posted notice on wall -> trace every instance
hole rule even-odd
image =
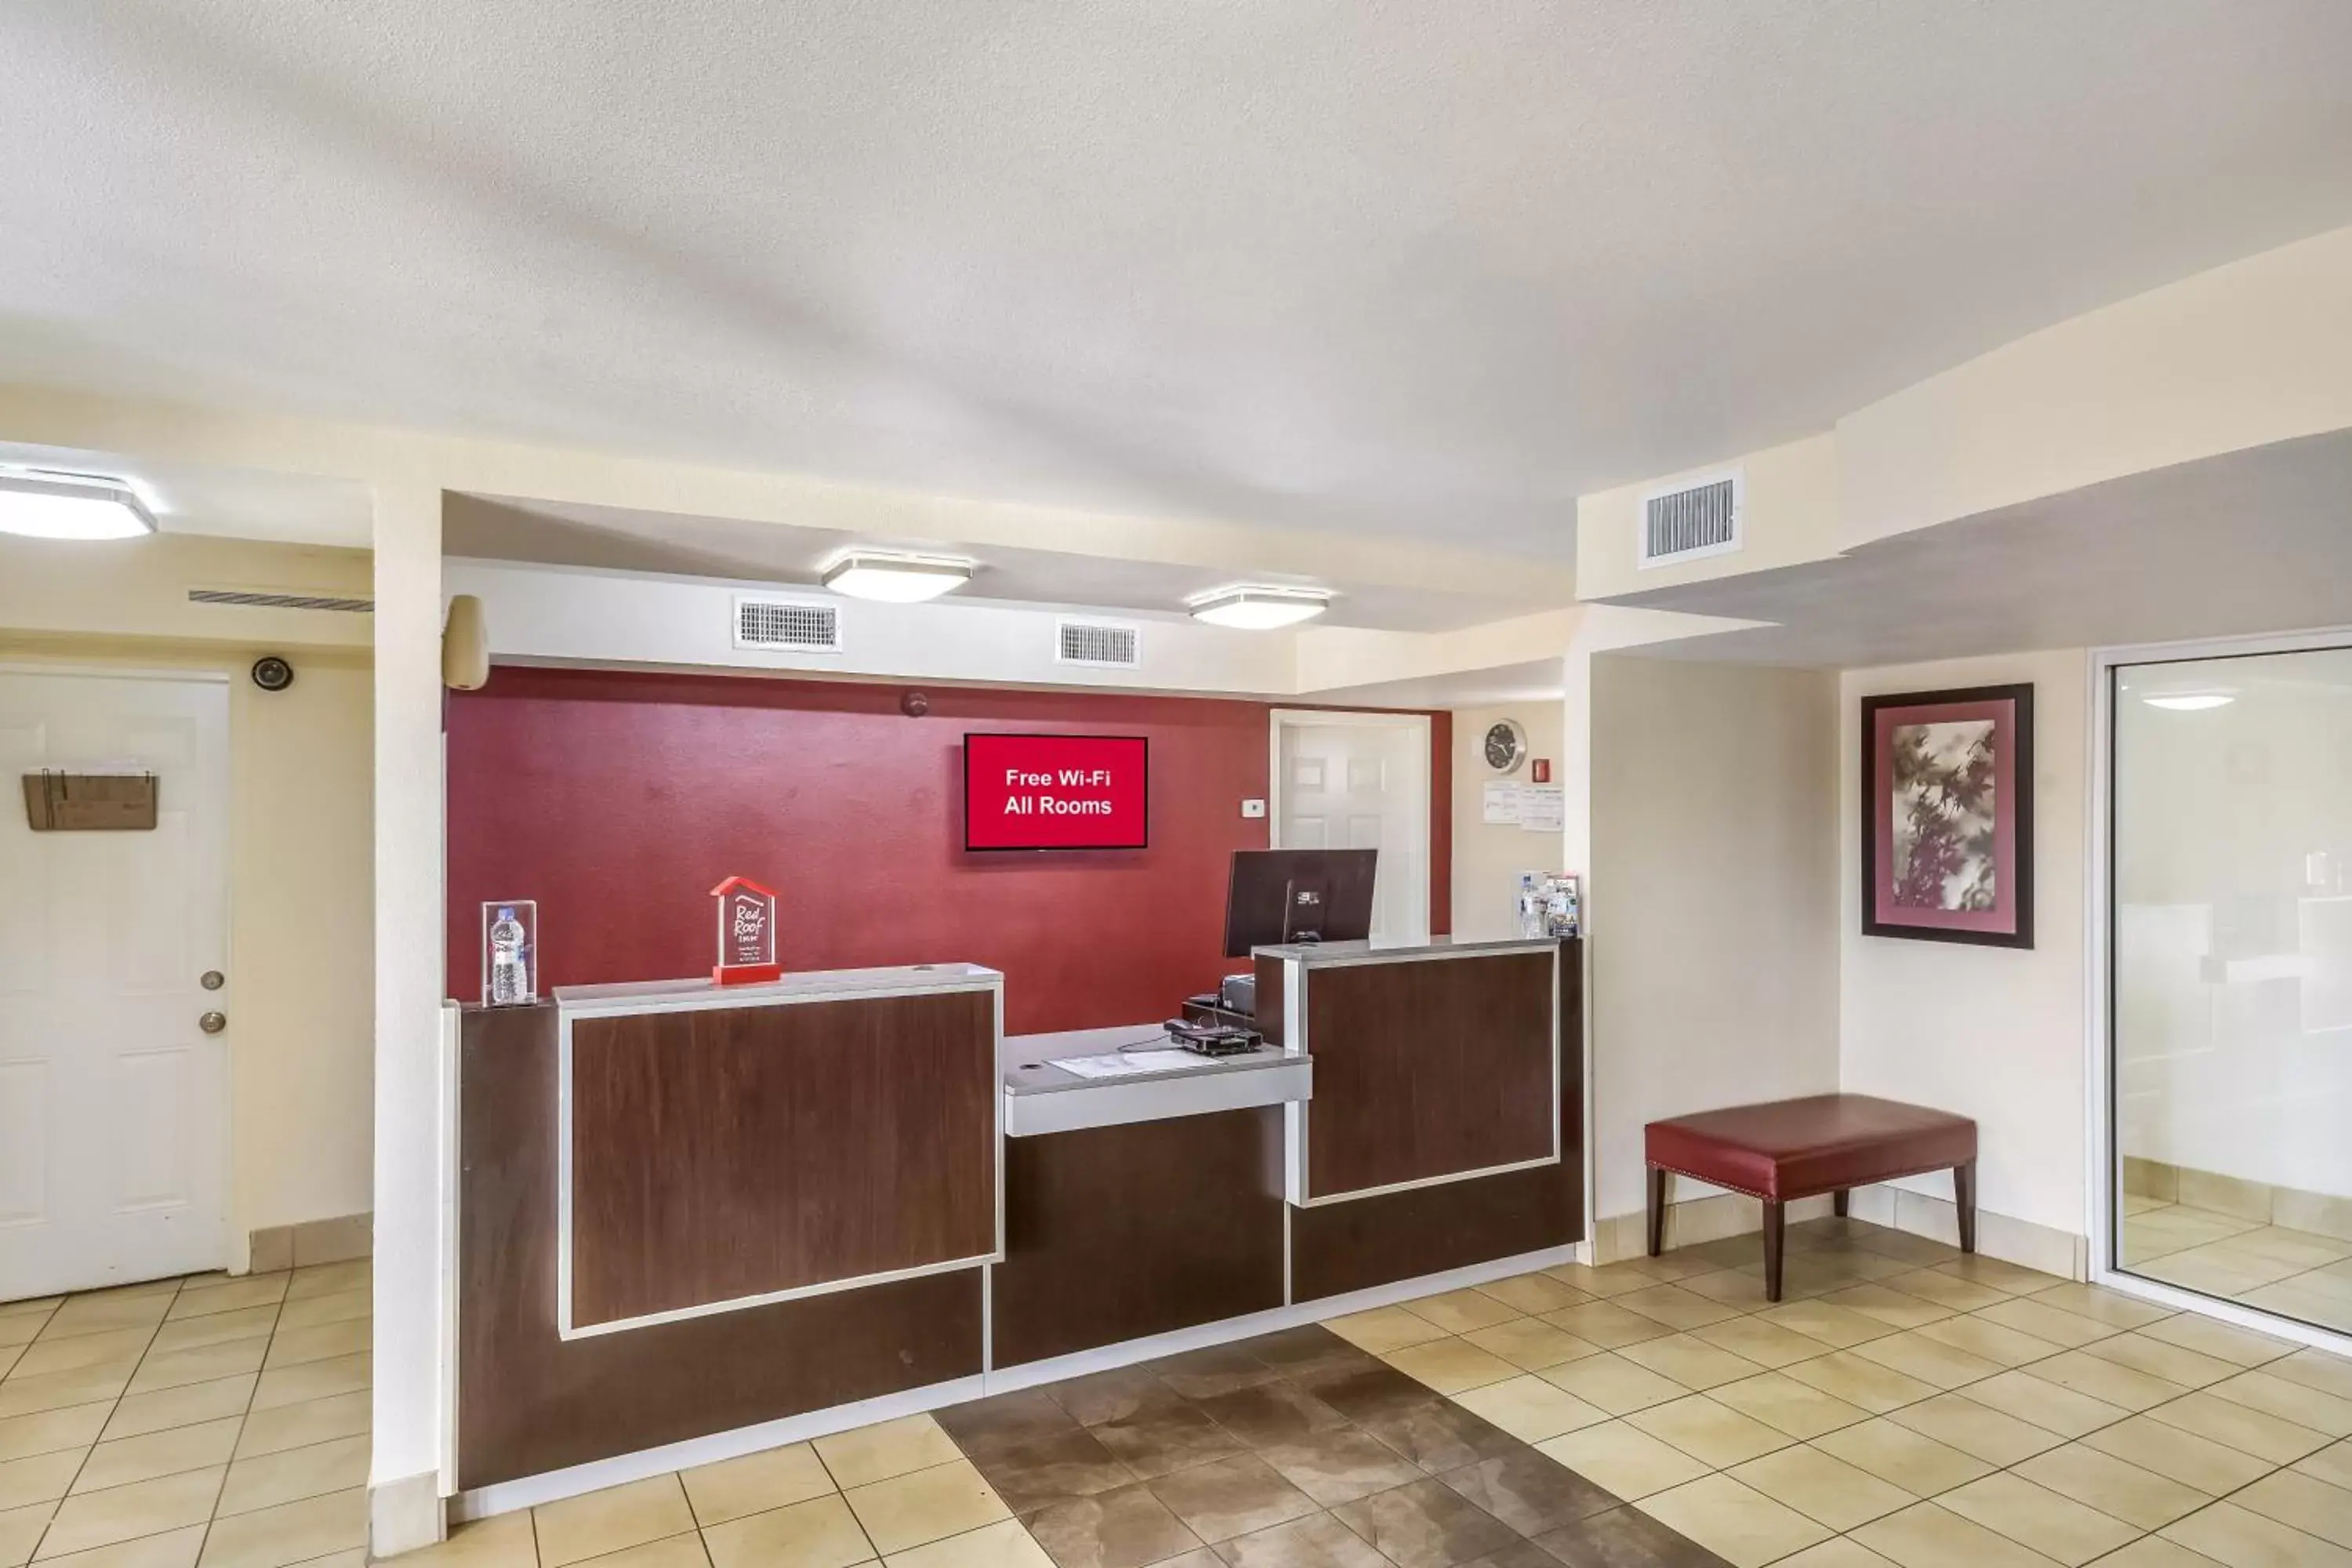
[[[1488,825],[1517,825],[1521,822],[1520,785],[1511,781],[1486,782],[1483,791],[1483,821]]]
[[[1510,781],[1493,781],[1483,786],[1483,822],[1491,825],[1512,825],[1532,832],[1559,832],[1564,830],[1564,797],[1560,784],[1525,784]]]

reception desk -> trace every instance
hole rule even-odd
[[[1520,942],[1262,949],[1255,957],[1264,1050],[1148,1075],[1089,1079],[1052,1064],[1148,1039],[1157,1024],[1004,1039],[1000,974],[962,963],[795,975],[771,985],[719,988],[701,981],[561,990],[550,1004],[461,1013],[457,1479],[469,1493],[693,1438],[764,1426],[753,1447],[919,1407],[1348,1310],[1464,1269],[1549,1261],[1582,1235],[1580,960],[1575,943]]]

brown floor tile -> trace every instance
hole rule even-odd
[[[1279,1375],[1276,1370],[1238,1346],[1214,1346],[1162,1359],[1150,1364],[1150,1369],[1179,1394],[1194,1399],[1205,1398],[1265,1383]]]
[[[1421,1469],[1434,1474],[1510,1452],[1521,1446],[1522,1441],[1460,1406],[1446,1401],[1438,1401],[1360,1423],[1365,1429]]]
[[[1297,1440],[1313,1433],[1328,1431],[1348,1425],[1345,1415],[1295,1383],[1277,1381],[1239,1389],[1195,1401],[1201,1410],[1253,1449]]]
[[[1521,1539],[1518,1532],[1437,1480],[1428,1479],[1367,1497],[1331,1510],[1340,1522],[1399,1568],[1449,1568],[1507,1546]]]
[[[1526,1536],[1538,1535],[1618,1505],[1620,1499],[1530,1447],[1445,1472],[1439,1478],[1444,1484]]]
[[[1015,1515],[1024,1514],[1052,1504],[1106,1492],[1133,1483],[1139,1478],[1088,1430],[1076,1426],[1035,1437],[991,1443],[973,1451],[971,1460]]]
[[[1027,1440],[1073,1429],[1077,1424],[1061,1405],[1041,1391],[1033,1389],[992,1396],[932,1412],[937,1425],[968,1454],[997,1443]]]
[[[1348,1418],[1360,1424],[1436,1402],[1438,1396],[1425,1384],[1381,1362],[1372,1367],[1304,1375],[1292,1380]]]
[[[1218,1543],[1213,1552],[1188,1555],[1158,1568],[1207,1568],[1192,1561],[1196,1555],[1236,1568],[1392,1568],[1391,1563],[1328,1513],[1319,1513]]]
[[[1145,1485],[1135,1483],[1097,1495],[1067,1500],[1037,1512],[1024,1521],[1030,1533],[1060,1568],[1140,1568],[1198,1548],[1202,1543]]]
[[[1044,1386],[1039,1391],[1054,1400],[1078,1424],[1090,1426],[1133,1415],[1150,1408],[1164,1408],[1181,1403],[1181,1397],[1148,1370],[1131,1365]],[[1339,1342],[1350,1353],[1360,1356],[1363,1364],[1381,1365],[1376,1360]]]
[[[1150,1483],[1153,1494],[1202,1542],[1213,1543],[1265,1529],[1316,1511],[1315,1502],[1258,1457],[1245,1454],[1177,1471]]]
[[[1232,1456],[1244,1449],[1239,1439],[1222,1428],[1190,1401],[1154,1408],[1088,1428],[1108,1450],[1139,1478],[1148,1480]]]
[[[1295,1441],[1260,1448],[1258,1457],[1325,1509],[1422,1479],[1423,1472],[1366,1431],[1350,1427],[1308,1434]]]
[[[1310,1324],[1244,1342],[1241,1348],[1286,1377],[1294,1378],[1377,1364],[1374,1357],[1318,1324]]]

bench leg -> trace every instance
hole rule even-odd
[[[1784,1227],[1784,1206],[1780,1202],[1766,1201],[1763,1205],[1763,1237],[1768,1301],[1778,1302],[1781,1300]]]
[[[1654,1258],[1662,1254],[1666,1203],[1668,1171],[1654,1166],[1648,1169],[1647,1201],[1647,1255]]]
[[[1837,1189],[1833,1195],[1833,1215],[1841,1219],[1849,1217],[1850,1210],[1850,1189]]]
[[[1953,1167],[1953,1176],[1960,1249],[1972,1255],[1976,1250],[1977,1223],[1976,1186],[1976,1163],[1970,1161]]]

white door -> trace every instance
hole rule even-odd
[[[1370,934],[1376,942],[1408,942],[1426,940],[1429,931],[1430,729],[1425,716],[1279,711],[1273,715],[1276,800],[1272,818],[1272,847],[1279,848],[1373,848],[1379,851]]]
[[[217,1268],[226,1265],[227,1034],[205,1032],[199,1021],[209,1010],[233,1016],[230,989],[205,990],[204,976],[226,973],[227,687],[221,680],[0,671],[0,1300]],[[156,774],[160,811],[153,831],[32,832],[19,779],[43,770]]]

